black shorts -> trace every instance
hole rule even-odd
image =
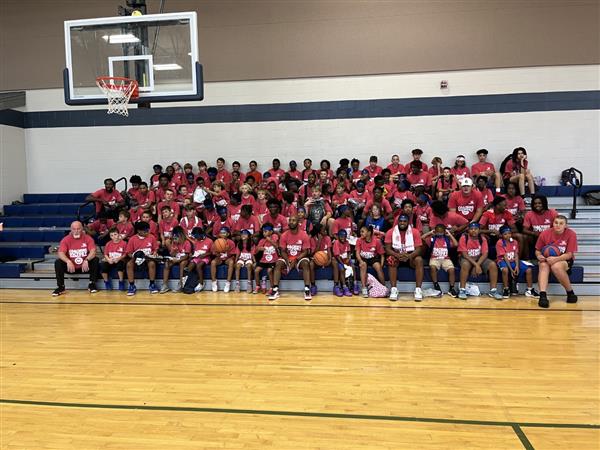
[[[367,265],[369,267],[373,267],[374,263],[380,263],[381,261],[382,260],[378,257],[373,257],[375,258],[369,258],[367,259],[363,258],[363,260]]]
[[[265,269],[272,269],[275,267],[275,263],[258,262],[257,265],[259,267]]]
[[[106,261],[103,261],[101,265],[101,273],[110,273],[111,269],[115,269],[119,272],[123,272],[125,269],[125,264],[126,264],[124,260],[121,260],[115,264],[111,264]]]

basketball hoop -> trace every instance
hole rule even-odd
[[[138,89],[138,82],[132,79],[121,77],[112,77],[104,76],[96,78],[96,84],[108,98],[108,108],[107,113],[110,114],[116,113],[126,117],[128,116],[128,111],[127,106],[129,102],[130,98],[137,99],[139,94]]]

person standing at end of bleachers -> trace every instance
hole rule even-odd
[[[552,227],[541,232],[536,243],[536,256],[539,262],[538,284],[540,289],[540,293],[538,305],[543,308],[549,308],[549,303],[546,291],[550,274],[551,272],[565,289],[567,296],[566,303],[576,303],[578,298],[573,291],[569,277],[569,273],[574,261],[574,254],[578,251],[577,242],[577,236],[574,230],[567,227],[567,219],[564,215],[559,215],[554,219]],[[548,250],[549,246],[558,250],[559,255],[551,256],[545,256],[544,253],[548,254]]]
[[[97,292],[96,282],[98,278],[99,259],[96,255],[96,246],[93,239],[84,232],[82,223],[78,221],[74,221],[70,226],[70,233],[61,240],[58,250],[58,257],[55,263],[55,270],[57,283],[57,287],[52,294],[54,296],[60,296],[66,292],[64,280],[65,272],[71,273],[89,273],[89,281],[88,289],[91,294]]]
[[[95,202],[97,215],[104,210],[109,216],[111,218],[116,221],[118,217],[119,210],[125,205],[125,201],[121,194],[118,190],[115,190],[115,181],[111,178],[104,179],[104,188],[96,191],[87,196],[85,200],[86,202],[91,201]]]

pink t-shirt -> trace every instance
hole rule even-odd
[[[123,240],[118,241],[120,242],[115,242],[111,240],[105,245],[104,250],[104,255],[112,259],[117,259],[121,257],[126,254],[127,242]]]
[[[154,236],[150,234],[146,235],[148,236],[143,237],[136,235],[131,238],[128,242],[126,250],[128,255],[132,255],[138,251],[142,251],[144,254],[149,255],[154,254],[158,249],[158,242]]]
[[[364,238],[359,238],[356,244],[356,253],[360,254],[361,258],[366,259],[371,259],[384,254],[384,249],[380,239],[373,237],[369,243]]]
[[[295,259],[305,250],[310,249],[310,239],[307,233],[299,229],[295,234],[290,230],[288,230],[283,233],[279,242],[279,245],[282,250],[286,251],[290,259]]]
[[[480,208],[483,209],[483,201],[480,191],[472,190],[469,196],[465,196],[462,191],[457,191],[450,194],[448,204],[449,209],[456,209],[456,212],[463,216],[468,221],[472,220],[475,214],[476,210]]]
[[[199,240],[194,241],[193,246],[193,252],[192,256],[195,258],[199,258],[205,262],[209,260],[210,255],[213,242],[210,238],[206,237],[205,239]]]
[[[273,263],[277,260],[278,256],[277,251],[277,246],[279,238],[278,234],[272,234],[270,239],[272,243],[265,238],[261,239],[258,244],[258,247],[263,247],[264,249],[263,254],[260,260],[261,263]]]
[[[333,255],[342,259],[346,259],[349,258],[350,251],[351,249],[350,245],[348,241],[342,242],[338,240],[335,240],[332,246]]]
[[[569,252],[573,253],[573,260],[574,258],[574,253],[578,251],[577,236],[575,232],[570,228],[566,228],[562,234],[557,234],[552,227],[546,230],[541,232],[536,243],[536,250],[540,250],[547,245],[553,245],[559,248],[562,255],[563,254]]]
[[[458,251],[462,253],[467,253],[468,256],[476,260],[478,260],[482,254],[487,254],[489,251],[487,240],[484,236],[480,235],[481,243],[479,242],[479,238],[473,238],[464,233],[459,240]]]
[[[556,210],[552,209],[548,209],[541,214],[539,214],[533,211],[529,211],[525,214],[524,221],[524,228],[532,230],[536,232],[541,232],[550,228],[551,228],[554,220],[558,214]]]
[[[181,243],[172,242],[170,254],[174,257],[178,259],[182,258],[183,256],[188,255],[192,252],[192,245],[190,241],[186,240]]]
[[[94,241],[89,235],[82,233],[78,239],[74,238],[71,233],[64,237],[60,242],[58,251],[65,254],[73,263],[77,269],[81,268],[84,260],[86,259],[90,252],[96,248]]]
[[[191,233],[194,227],[202,227],[202,222],[200,218],[196,216],[194,216],[190,219],[186,216],[180,220],[179,224],[186,232],[188,236],[191,236]]]
[[[497,260],[499,262],[503,260],[506,255],[506,259],[511,262],[516,260],[519,252],[519,246],[517,241],[512,237],[508,242],[503,239],[499,239],[496,244]]]
[[[441,260],[445,259],[449,259],[449,252],[451,243],[449,247],[446,236],[441,236],[435,237],[433,236],[426,240],[425,239],[425,243],[431,250],[431,259]]]
[[[505,211],[501,214],[495,214],[493,210],[489,210],[484,212],[479,222],[484,229],[492,230],[498,232],[503,225],[507,225],[511,226],[514,225],[514,220],[509,211]]]

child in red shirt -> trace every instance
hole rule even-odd
[[[214,257],[211,263],[211,268],[212,292],[218,292],[217,271],[218,266],[223,265],[227,265],[227,276],[223,291],[227,294],[230,290],[231,282],[233,276],[236,254],[236,250],[235,243],[229,238],[230,230],[228,227],[222,227],[219,233],[218,238],[226,241],[227,247],[224,252],[217,252],[215,245],[216,239],[212,246],[211,252]]]
[[[255,251],[252,239],[252,233],[246,229],[242,229],[240,233],[240,238],[236,245],[236,251],[237,259],[235,269],[236,282],[234,292],[240,292],[240,277],[241,269],[245,266],[247,273],[247,287],[246,289],[248,293],[252,293],[252,279],[255,261],[254,255]]]
[[[103,251],[104,257],[101,266],[101,273],[104,281],[105,289],[112,290],[112,284],[109,278],[110,272],[114,267],[117,271],[119,282],[118,286],[120,291],[125,291],[124,277],[124,273],[127,254],[126,250],[127,246],[127,242],[122,239],[118,230],[114,227],[109,230],[110,240],[105,246]]]
[[[213,241],[207,237],[204,231],[201,227],[196,227],[191,232],[192,253],[189,264],[187,268],[189,272],[195,270],[198,276],[199,281],[193,292],[200,292],[205,288],[204,277],[204,267],[209,264],[211,259],[210,257]]]
[[[173,292],[179,292],[183,287],[183,279],[189,256],[192,252],[192,246],[190,242],[187,238],[187,232],[180,226],[175,226],[172,231],[172,239],[168,242],[167,247],[169,255],[166,259],[163,271],[163,284],[159,293],[163,294],[169,292],[168,281],[172,267],[179,266],[179,282],[177,287]]]
[[[496,244],[497,263],[502,275],[504,289],[503,290],[503,298],[509,298],[511,294],[518,294],[517,282],[520,272],[524,271],[526,276],[527,288],[525,295],[527,297],[539,297],[539,294],[533,289],[532,280],[532,264],[519,259],[519,245],[517,241],[512,238],[512,231],[510,226],[505,225],[500,228],[500,233],[501,237]],[[512,284],[509,284],[509,275],[512,279]]]
[[[267,274],[269,279],[270,285],[273,286],[273,271],[276,262],[279,257],[278,245],[279,235],[274,232],[274,226],[270,223],[265,223],[262,227],[262,232],[263,238],[258,243],[256,250],[256,256],[259,260],[255,269],[255,286],[252,294],[258,294],[260,283],[260,275],[263,270],[267,270]],[[263,289],[263,293],[266,293],[266,285]]]
[[[310,238],[311,255],[309,264],[310,268],[310,283],[311,295],[317,295],[317,289],[315,279],[315,269],[319,267],[326,267],[331,264],[331,252],[332,242],[327,233],[327,227],[318,227],[319,232]],[[312,257],[315,253],[321,251],[326,252],[328,256],[327,262],[322,266],[318,266]]]
[[[368,267],[373,267],[381,284],[385,284],[385,277],[382,269],[384,258],[384,250],[381,240],[373,238],[373,227],[369,227],[363,226],[360,230],[360,237],[357,242],[356,247],[356,256],[359,267],[362,286],[362,296],[368,298],[367,279],[367,273]]]
[[[337,238],[332,245],[332,253],[333,257],[331,263],[334,281],[334,287],[333,294],[339,297],[345,296],[352,297],[354,289],[358,295],[358,287],[354,282],[354,270],[350,256],[351,254],[351,246],[347,239],[347,233],[345,229],[340,229],[336,234]]]
[[[452,233],[447,230],[444,224],[439,223],[435,226],[434,230],[428,232],[422,235],[422,242],[430,248],[431,252],[429,264],[431,277],[433,283],[434,289],[440,292],[439,296],[442,296],[442,290],[438,282],[437,272],[441,269],[447,272],[450,287],[448,294],[455,298],[459,295],[455,288],[455,268],[450,256],[450,251],[452,247],[457,247],[458,243]]]

